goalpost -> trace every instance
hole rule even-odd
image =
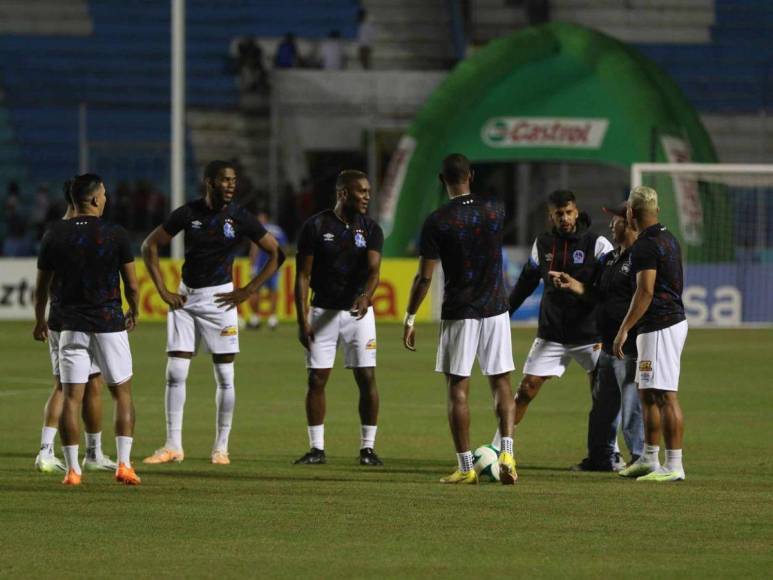
[[[684,301],[690,323],[696,326],[773,326],[773,165],[756,164],[646,163],[638,163],[631,166],[631,186],[646,185],[658,190],[661,208],[661,221],[679,237],[682,245],[685,274]]]

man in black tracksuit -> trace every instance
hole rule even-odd
[[[540,308],[538,332],[524,366],[524,375],[516,396],[516,426],[520,423],[530,403],[546,380],[563,375],[571,359],[575,359],[589,374],[594,371],[601,348],[595,314],[595,305],[571,293],[563,291],[552,284],[548,271],[565,272],[581,282],[591,282],[599,258],[613,249],[611,243],[604,237],[589,231],[589,219],[578,211],[574,192],[558,189],[549,195],[548,202],[548,213],[554,229],[538,236],[533,245],[530,255],[510,296],[510,313],[514,312],[537,287],[541,279],[545,282]],[[498,432],[492,444],[498,447],[499,437]]]

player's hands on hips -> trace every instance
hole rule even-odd
[[[232,309],[249,298],[251,292],[244,288],[237,288],[231,292],[225,293],[215,294],[215,302],[217,306],[226,308],[228,310]]]
[[[623,346],[626,341],[628,336],[628,332],[621,328],[618,332],[614,340],[612,349],[615,356],[620,359],[624,359]]]
[[[48,340],[49,331],[46,320],[38,322],[37,321],[33,331],[33,336],[35,340],[44,342]]]
[[[415,326],[404,324],[403,342],[405,348],[411,351],[416,351],[415,344]]]
[[[126,311],[124,316],[125,320],[125,326],[127,331],[130,332],[135,328],[137,324],[135,312],[130,309]]]
[[[186,296],[181,295],[173,292],[166,291],[163,293],[161,293],[161,298],[172,310],[181,308],[185,304],[186,300]]]
[[[314,333],[312,327],[307,323],[303,323],[305,324],[299,326],[298,337],[300,342],[306,350],[310,350],[310,345],[314,340]]]
[[[370,300],[366,294],[362,294],[357,297],[350,309],[351,314],[357,317],[358,320],[362,319],[366,315],[370,305]]]

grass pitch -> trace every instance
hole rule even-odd
[[[0,514],[0,577],[246,577],[440,577],[447,576],[600,577],[768,577],[773,569],[773,469],[771,365],[773,334],[770,330],[691,330],[683,359],[681,398],[686,417],[685,482],[665,485],[641,484],[608,474],[572,473],[566,469],[583,457],[589,396],[586,379],[575,364],[562,380],[548,382],[516,434],[518,485],[444,486],[436,481],[454,468],[455,458],[445,416],[445,393],[440,375],[433,373],[436,327],[419,326],[417,354],[402,350],[399,326],[379,324],[379,383],[382,404],[377,449],[387,465],[383,469],[361,468],[356,462],[359,440],[356,391],[350,371],[337,367],[328,387],[326,442],[329,463],[324,466],[292,466],[290,462],[307,449],[303,404],[305,371],[294,325],[244,333],[236,370],[237,407],[231,439],[232,466],[213,466],[208,462],[214,431],[214,390],[210,359],[200,355],[192,365],[184,425],[185,462],[178,466],[138,466],[143,486],[129,489],[114,483],[109,473],[86,474],[82,488],[63,488],[58,477],[34,472],[44,402],[51,387],[47,348],[31,339],[31,323],[0,324]],[[134,392],[137,411],[134,457],[138,461],[163,443],[164,325],[146,323],[131,335],[135,371]],[[486,381],[477,374],[472,387],[472,440],[476,446],[489,441],[495,427]],[[515,330],[516,365],[520,368],[534,334],[532,330]],[[109,400],[105,393],[104,449],[115,457]]]

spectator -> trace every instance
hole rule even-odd
[[[358,51],[360,63],[363,69],[367,70],[371,68],[371,63],[372,47],[375,40],[376,33],[374,27],[370,21],[366,10],[360,9],[358,16],[358,30],[357,35],[358,47]]]
[[[274,64],[275,68],[293,68],[299,65],[299,54],[295,37],[292,33],[288,32],[277,47],[274,59]]]
[[[323,69],[328,70],[341,70],[345,68],[343,49],[339,30],[332,30],[326,40],[322,42],[320,50],[321,52],[321,64]]]
[[[34,205],[32,213],[32,223],[36,230],[36,237],[39,241],[45,231],[46,220],[50,205],[49,193],[49,188],[47,184],[41,184],[38,189],[35,195]]]
[[[264,65],[262,48],[256,38],[252,37],[243,37],[232,42],[231,48],[232,56],[236,59],[236,63],[239,76],[239,83],[240,89],[244,92],[264,91],[268,89],[268,82],[267,73]]]

